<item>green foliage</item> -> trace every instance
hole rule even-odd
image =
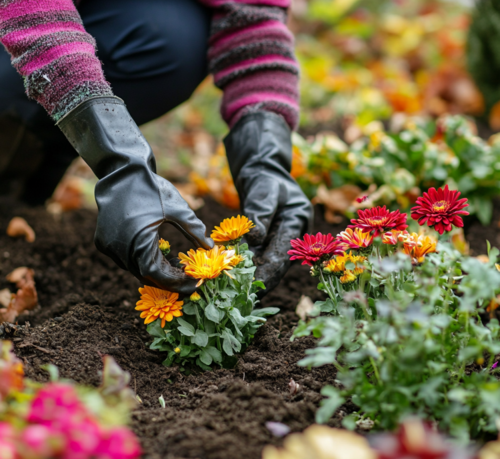
[[[310,198],[314,196],[319,185],[323,184],[330,188],[336,188],[348,184],[354,184],[364,190],[373,185],[378,189],[369,195],[374,205],[398,206],[402,211],[408,210],[421,189],[448,185],[453,189],[458,189],[469,198],[469,212],[477,215],[483,224],[490,223],[492,212],[491,198],[500,194],[500,142],[494,142],[491,146],[473,133],[466,118],[459,116],[447,116],[436,121],[409,122],[395,134],[375,129],[371,135],[360,139],[348,146],[336,138],[318,138],[312,145],[296,135],[293,142],[305,158],[308,172],[297,179]]]
[[[184,315],[166,323],[165,328],[161,328],[161,321],[157,320],[148,326],[147,331],[155,338],[149,348],[169,353],[163,362],[164,366],[195,364],[204,370],[212,370],[213,364],[230,369],[236,362],[235,355],[243,351],[250,343],[257,330],[266,321],[265,317],[279,312],[278,308],[254,309],[258,302],[257,291],[265,287],[262,282],[253,280],[256,268],[252,262],[253,253],[248,250],[247,244],[241,244],[238,252],[244,259],[239,265],[230,271],[230,277],[224,274],[215,279],[207,280],[201,287],[203,294],[200,300],[185,303],[182,310]]]
[[[446,243],[440,243],[438,253],[428,254],[423,264],[412,268],[404,261],[404,255],[380,259],[372,257],[365,274],[371,277],[358,292],[346,292],[333,314],[314,318],[307,323],[301,322],[294,333],[294,337],[313,335],[319,339],[317,347],[306,351],[306,356],[298,365],[311,367],[333,364],[337,370],[336,379],[321,392],[325,397],[317,414],[317,422],[326,422],[349,397],[358,408],[358,412],[348,418],[344,424],[348,428],[355,426],[353,418],[371,418],[377,429],[392,430],[407,416],[414,415],[438,422],[439,426],[461,441],[497,432],[496,422],[500,415],[500,384],[492,367],[496,354],[500,353],[500,328],[497,319],[484,321],[486,305],[500,292],[500,274],[494,266],[499,252],[495,248],[489,252],[490,262],[486,265],[476,259],[463,256]]]
[[[494,0],[478,0],[472,17],[467,40],[467,63],[468,69],[484,97],[487,111],[489,111],[496,102],[500,101],[500,87],[498,84],[498,75],[500,71],[500,6],[498,2]]]

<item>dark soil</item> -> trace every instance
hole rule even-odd
[[[283,311],[261,328],[253,343],[241,357],[236,369],[186,375],[175,369],[162,366],[165,355],[149,349],[150,338],[134,306],[139,297],[137,280],[95,249],[93,242],[96,214],[90,211],[82,210],[55,217],[40,209],[23,208],[0,200],[0,289],[11,287],[4,276],[19,266],[28,266],[34,269],[41,308],[19,318],[24,327],[7,327],[4,336],[14,340],[17,354],[24,362],[27,376],[39,381],[47,381],[48,375],[40,366],[50,362],[59,368],[61,376],[88,385],[99,385],[103,354],[111,354],[131,376],[131,385],[143,402],[134,413],[132,427],[142,441],[145,458],[221,458],[258,459],[264,445],[281,442],[265,428],[266,421],[278,421],[286,424],[294,431],[301,431],[314,421],[314,413],[321,398],[319,391],[325,384],[333,382],[335,372],[329,366],[310,371],[295,365],[303,356],[306,349],[314,346],[313,338],[305,338],[290,342],[290,335],[298,320],[294,311],[302,293],[315,300],[321,298],[306,268],[295,263],[281,284],[263,300],[263,306],[278,306]],[[11,239],[4,234],[7,224],[13,216],[23,216],[36,231],[36,242],[30,244],[21,239]],[[213,202],[209,202],[197,213],[210,229],[232,213]],[[190,248],[189,243],[171,227],[164,227],[161,233],[176,250],[185,251]],[[344,227],[333,227],[324,223],[319,212],[315,230],[336,233]],[[292,396],[289,387],[291,378],[300,385],[299,391]],[[158,399],[163,394],[167,408],[161,409]]]
[[[145,458],[258,459],[264,445],[281,443],[265,426],[266,421],[279,421],[289,426],[292,431],[300,431],[314,422],[314,413],[321,399],[320,390],[325,384],[334,382],[335,372],[330,365],[310,371],[297,366],[296,362],[304,356],[305,350],[314,346],[313,338],[301,338],[291,343],[290,336],[298,319],[294,312],[301,295],[309,295],[314,301],[322,296],[316,291],[316,281],[309,276],[307,268],[295,263],[279,286],[263,300],[263,306],[281,307],[281,313],[272,318],[258,333],[253,343],[240,358],[236,369],[186,375],[175,369],[162,366],[163,354],[149,350],[150,337],[133,306],[138,299],[138,281],[95,249],[93,239],[96,216],[94,212],[82,210],[56,217],[46,213],[44,209],[27,209],[0,200],[0,289],[10,287],[4,276],[19,266],[28,266],[34,269],[41,308],[18,319],[24,327],[7,327],[4,336],[14,340],[17,355],[24,360],[26,374],[35,380],[46,381],[49,375],[39,367],[50,362],[58,366],[61,376],[88,385],[99,385],[103,354],[111,354],[131,376],[131,385],[143,402],[133,414],[132,427],[141,440]],[[492,226],[484,228],[471,221],[469,227],[472,249],[477,253],[485,253],[485,238],[500,246],[500,230],[497,224],[500,218],[500,206],[496,207]],[[12,216],[23,216],[35,230],[37,238],[34,244],[5,236],[5,229]],[[209,229],[232,213],[213,202],[209,202],[197,213]],[[164,227],[162,233],[176,251],[189,250],[189,243],[171,227]],[[326,224],[318,210],[314,230],[336,234],[346,225],[333,226]],[[289,388],[291,378],[300,385],[298,392],[292,395]],[[162,394],[166,402],[166,409],[161,408],[158,399]],[[340,418],[333,418],[331,425],[339,425]]]

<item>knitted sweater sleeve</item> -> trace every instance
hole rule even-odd
[[[221,112],[225,121],[232,127],[244,115],[250,112],[265,110],[281,114],[292,129],[297,127],[299,115],[299,92],[298,87],[299,71],[294,52],[294,39],[286,24],[286,9],[290,4],[290,0],[199,0],[204,4],[215,9],[212,22],[208,56],[210,72],[214,74],[214,83],[224,91]]]
[[[79,15],[72,0],[0,0],[0,41],[11,55],[13,65],[24,78],[27,95],[39,102],[56,121],[85,100],[93,97],[113,95],[111,89],[104,77],[101,65],[95,53],[95,40],[86,33]]]

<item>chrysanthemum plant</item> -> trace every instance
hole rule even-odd
[[[406,231],[406,216],[380,208],[359,213],[359,218],[352,221],[351,227],[337,237],[317,235],[313,244],[293,240],[291,255],[312,265],[313,274],[321,278],[320,288],[328,294],[328,299],[318,304],[312,315],[324,314],[299,325],[294,333],[295,337],[313,335],[319,339],[317,348],[306,350],[306,357],[298,364],[309,367],[330,364],[336,368],[335,385],[325,387],[322,392],[326,397],[317,413],[318,422],[326,422],[346,400],[350,399],[358,409],[341,421],[348,428],[370,424],[376,429],[392,430],[409,415],[416,415],[434,422],[462,442],[497,432],[500,415],[500,383],[496,377],[496,357],[500,352],[500,327],[492,311],[499,304],[500,274],[496,266],[499,250],[489,248],[487,262],[464,256],[447,241],[447,235],[453,226],[463,226],[460,216],[465,215],[466,199],[459,199],[459,192],[445,189],[431,189],[420,198],[412,210],[412,216],[420,225],[427,225],[440,233],[439,243],[431,233],[419,235]]]
[[[186,302],[180,301],[178,294],[147,286],[139,290],[142,296],[136,307],[148,326],[148,332],[155,337],[150,348],[166,352],[165,366],[180,365],[182,370],[187,369],[193,364],[205,370],[211,370],[214,365],[229,368],[236,364],[236,355],[246,348],[260,326],[266,321],[265,317],[277,313],[279,308],[254,309],[258,302],[257,291],[265,288],[263,283],[254,279],[256,267],[253,262],[253,254],[246,243],[242,243],[242,238],[255,225],[243,215],[223,220],[220,226],[215,228],[211,235],[216,245],[212,250],[190,250],[187,254],[179,253],[179,258],[186,274],[198,280],[198,289]],[[170,244],[160,241],[160,248],[170,249]]]

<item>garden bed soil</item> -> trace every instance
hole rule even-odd
[[[314,413],[321,399],[320,390],[324,385],[333,383],[335,372],[330,365],[310,371],[295,365],[314,344],[313,338],[303,338],[290,342],[290,335],[298,320],[294,312],[301,295],[308,295],[313,301],[321,298],[316,288],[316,280],[309,277],[307,268],[295,263],[279,286],[262,300],[262,305],[279,307],[282,311],[260,329],[253,343],[240,358],[236,368],[185,375],[176,369],[162,366],[165,355],[148,349],[151,339],[133,306],[138,299],[138,281],[95,249],[93,242],[96,215],[93,211],[81,210],[57,216],[50,215],[43,209],[24,208],[9,201],[0,201],[0,289],[10,287],[4,276],[19,266],[34,268],[40,305],[38,309],[19,318],[18,326],[0,326],[1,337],[14,339],[16,354],[23,360],[27,377],[46,382],[49,375],[40,367],[50,362],[58,366],[61,376],[86,385],[99,385],[103,354],[112,355],[123,369],[131,373],[131,387],[143,401],[133,413],[132,427],[142,442],[145,458],[258,459],[265,444],[281,444],[264,425],[268,421],[282,422],[298,432],[314,422]],[[485,238],[500,246],[500,205],[496,205],[492,224],[485,229],[473,221],[468,222],[471,247],[476,254],[485,252]],[[32,244],[5,236],[7,224],[13,216],[23,216],[36,231],[36,241]],[[232,213],[214,202],[209,200],[197,213],[209,230]],[[161,235],[170,241],[174,252],[189,250],[189,243],[170,226],[161,229]],[[345,222],[335,227],[325,223],[320,209],[316,214],[315,230],[336,234],[346,226]],[[340,424],[341,416],[351,410],[348,405],[329,422],[332,426]],[[292,395],[289,384],[292,379],[299,385],[299,390]],[[161,409],[158,399],[162,394],[167,406]]]

